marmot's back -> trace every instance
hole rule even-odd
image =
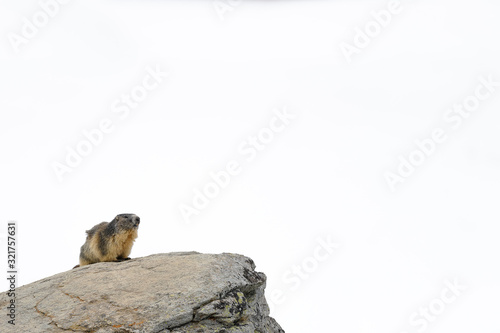
[[[80,251],[80,266],[82,266],[94,263],[108,261],[120,261],[127,260],[132,248],[133,242],[138,237],[137,230],[141,219],[135,214],[119,214],[110,222],[103,222],[86,231],[87,237],[85,242]]]

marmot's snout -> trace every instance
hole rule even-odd
[[[139,226],[140,222],[140,218],[138,216],[134,216],[132,220],[134,222],[134,226],[137,227]]]

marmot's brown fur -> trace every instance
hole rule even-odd
[[[73,268],[99,262],[119,261],[128,260],[134,241],[138,235],[138,227],[141,219],[135,214],[119,214],[110,222],[103,222],[94,226],[92,229],[86,231],[87,237],[85,242],[80,251],[80,264]]]

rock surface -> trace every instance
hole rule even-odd
[[[264,295],[266,275],[256,272],[252,259],[234,254],[203,254],[189,252],[181,253],[158,254],[119,263],[97,263],[58,274],[18,288],[16,292],[16,327],[3,322],[1,332],[28,332],[32,333],[71,332],[85,332],[106,333],[110,332],[199,333],[208,332],[231,333],[285,333],[270,315]],[[0,296],[0,308],[6,309],[8,298],[3,292]]]

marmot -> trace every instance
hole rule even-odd
[[[85,242],[80,251],[80,264],[73,268],[99,262],[121,261],[128,260],[134,241],[138,235],[138,227],[141,219],[135,214],[119,214],[110,222],[103,222],[94,226],[92,229],[86,231],[87,237]]]

